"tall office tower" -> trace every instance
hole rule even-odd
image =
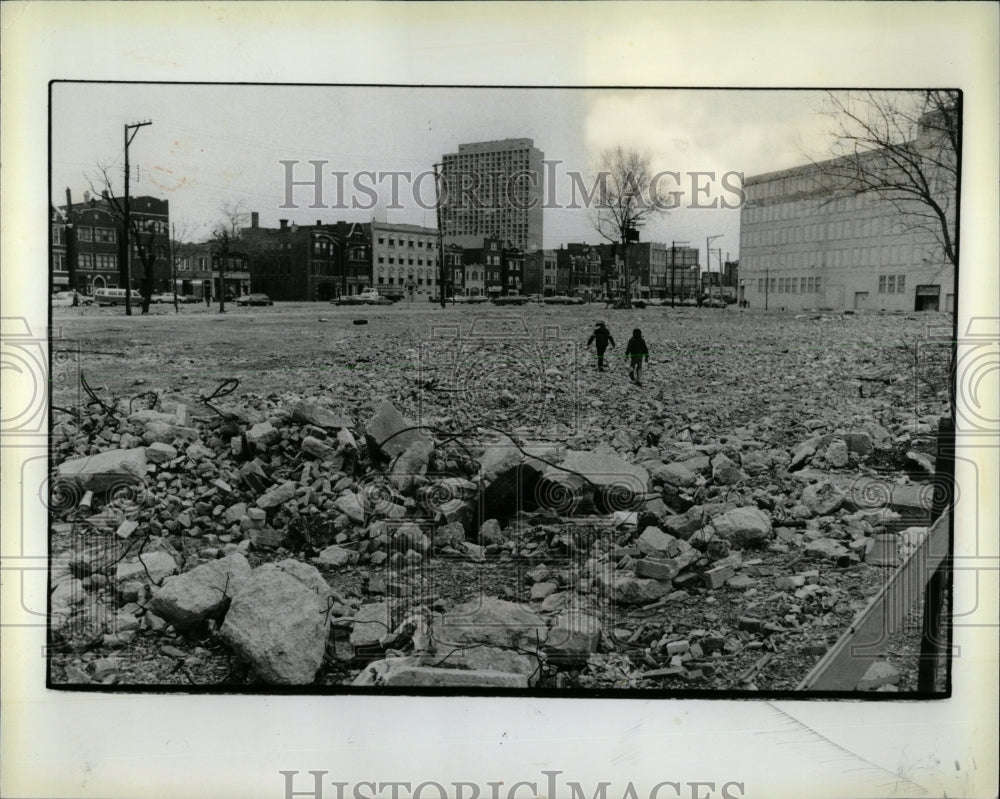
[[[531,139],[521,138],[463,144],[459,145],[458,152],[443,155],[444,195],[442,199],[442,229],[446,242],[467,246],[482,246],[483,237],[499,239],[506,246],[516,247],[523,252],[541,249],[543,241],[543,153],[534,147]]]

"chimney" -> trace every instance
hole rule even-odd
[[[322,224],[320,219],[317,219],[316,222],[316,227],[322,227]]]
[[[280,226],[280,230],[284,231],[285,230],[287,229],[288,224],[288,220],[286,219],[280,219],[279,222]]]
[[[259,212],[253,211],[251,214],[251,228],[256,229],[259,227]]]

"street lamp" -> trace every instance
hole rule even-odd
[[[711,266],[710,262],[711,256],[711,250],[710,248],[711,242],[719,238],[722,238],[724,234],[717,234],[715,235],[706,237],[706,270],[709,275],[709,299],[711,299],[711,293],[712,281],[710,276],[711,272]]]

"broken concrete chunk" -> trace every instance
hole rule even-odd
[[[505,647],[533,646],[545,641],[547,628],[543,619],[525,606],[488,596],[482,596],[454,608],[443,616],[440,625],[439,636],[442,641],[458,644],[473,644],[478,643]]]
[[[69,459],[60,464],[58,468],[59,478],[73,482],[85,491],[102,492],[111,487],[126,483],[140,482],[145,477],[147,466],[146,451],[143,446],[130,449],[106,451],[95,455]]]
[[[391,626],[390,611],[387,603],[382,602],[361,605],[354,617],[354,623],[350,635],[350,644],[356,648],[364,648],[377,647],[382,637],[392,630]]]
[[[326,604],[312,591],[301,582],[274,565],[266,564],[253,571],[235,595],[220,631],[221,637],[249,662],[260,677],[268,683],[279,685],[304,685],[313,682],[322,663],[326,647],[327,631]]]
[[[614,602],[620,604],[646,604],[661,598],[669,592],[670,585],[659,580],[636,577],[632,572],[620,571],[613,571],[609,574],[600,572],[595,578],[595,582],[602,591]]]
[[[145,449],[146,458],[149,463],[159,464],[172,460],[177,457],[178,453],[177,449],[171,445],[160,442],[155,442]]]
[[[825,479],[806,487],[801,496],[801,502],[813,515],[822,516],[829,515],[837,511],[843,503],[845,494],[832,482]]]
[[[331,545],[319,553],[313,560],[320,565],[335,567],[341,567],[357,563],[359,556],[358,552],[335,545]]]
[[[901,676],[899,670],[890,663],[886,661],[875,661],[869,667],[866,672],[857,685],[856,690],[863,691],[876,689],[883,686],[890,685],[895,685],[899,683]]]
[[[591,654],[597,652],[601,634],[601,625],[598,619],[582,612],[572,611],[561,614],[555,621],[549,632],[545,647],[546,652],[551,660],[565,664],[583,664]]]
[[[251,572],[250,565],[242,554],[234,553],[198,566],[185,573],[167,578],[161,587],[154,589],[151,607],[156,614],[180,629],[192,628],[204,623],[209,619],[220,619],[225,612],[231,599]]]
[[[256,504],[260,509],[266,509],[278,506],[294,498],[296,490],[296,484],[291,481],[287,481],[279,485],[274,486],[267,490],[262,496],[257,499]]]
[[[473,687],[504,688],[528,688],[528,677],[524,674],[519,674],[488,670],[470,670],[414,665],[410,664],[396,665],[394,660],[405,660],[400,658],[380,661],[369,665],[354,681],[354,686],[417,687],[448,687],[452,688]]]
[[[419,440],[430,442],[429,438],[425,432],[403,417],[391,402],[384,401],[366,425],[365,431],[371,445],[386,456],[393,457],[403,454],[410,445]]]
[[[804,550],[806,555],[811,558],[823,560],[835,560],[848,555],[848,550],[838,541],[828,538],[821,538],[816,540],[806,543]]]
[[[352,425],[350,419],[321,406],[315,402],[301,401],[294,406],[291,413],[291,417],[293,421],[326,429],[333,429],[348,428]]]
[[[739,507],[721,514],[712,519],[712,525],[717,535],[727,540],[734,546],[740,548],[761,546],[773,536],[770,516],[756,507]]]
[[[321,460],[333,460],[337,455],[337,449],[321,440],[312,436],[308,436],[302,440],[301,447],[302,451],[309,456]]]
[[[150,581],[157,584],[176,572],[178,567],[174,559],[169,553],[161,551],[142,553],[138,558],[128,559],[119,563],[116,570],[115,580],[118,584],[132,580]]]
[[[433,452],[433,445],[428,439],[418,439],[410,444],[394,463],[390,472],[389,480],[397,490],[404,494],[408,494],[412,492],[418,480],[426,474],[430,458]]]
[[[636,542],[639,549],[643,554],[657,558],[668,558],[680,552],[680,545],[684,543],[675,537],[664,532],[657,527],[647,526]]]
[[[346,491],[333,503],[337,508],[351,519],[354,523],[363,524],[365,521],[365,514],[364,509],[357,495],[351,491]]]
[[[256,447],[266,448],[276,443],[280,438],[280,432],[269,422],[266,421],[255,424],[247,431],[246,436],[247,440]]]

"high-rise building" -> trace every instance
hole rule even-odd
[[[521,138],[463,144],[459,145],[458,152],[442,156],[444,189],[442,199],[441,222],[446,242],[469,246],[482,246],[483,237],[494,238],[523,252],[531,252],[542,248],[543,236],[543,153],[534,147],[532,139]]]

